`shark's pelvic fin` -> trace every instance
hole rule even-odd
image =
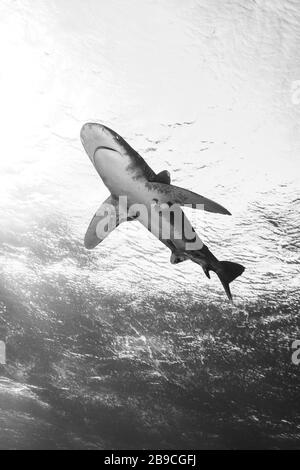
[[[205,197],[191,191],[172,185],[168,185],[164,183],[154,182],[147,183],[148,190],[153,193],[153,198],[157,199],[159,204],[166,203],[170,205],[173,204],[185,205],[189,205],[194,208],[200,208],[196,206],[203,206],[204,210],[208,212],[216,213],[220,214],[231,215],[231,213],[225,208],[219,204]]]

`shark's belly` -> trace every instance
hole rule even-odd
[[[119,152],[107,149],[96,152],[94,159],[94,164],[98,173],[107,187],[114,196],[122,196],[127,195],[131,192],[134,181],[128,170],[129,160],[124,156],[120,156]]]
[[[141,208],[138,219],[153,235],[163,242],[171,242],[171,244],[177,252],[188,252],[201,249],[203,245],[201,240],[196,233],[188,219],[185,215],[180,206],[174,206],[172,210],[167,209],[162,209],[157,205],[154,204],[151,206],[141,204]]]

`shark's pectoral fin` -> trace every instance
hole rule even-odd
[[[99,208],[92,219],[87,230],[84,240],[84,246],[88,249],[93,249],[101,242],[117,227],[123,222],[133,220],[136,218],[127,216],[127,208],[125,207],[123,208],[119,206],[118,200],[111,196],[103,202]]]
[[[230,215],[232,214],[225,208],[219,204],[205,197],[191,191],[172,185],[168,185],[163,183],[159,183],[155,182],[151,183],[147,183],[148,190],[152,193],[153,199],[157,199],[159,204],[165,203],[169,205],[178,204],[182,206],[186,205],[198,209],[203,209],[208,212]]]
[[[171,179],[170,174],[167,170],[163,170],[165,171],[162,171],[156,175],[153,181],[160,183],[168,184],[168,186],[171,182]]]
[[[86,232],[84,240],[84,246],[88,249],[93,249],[111,233],[119,224],[114,214],[116,212],[115,207],[114,200],[112,196],[111,196],[103,202],[93,217]]]

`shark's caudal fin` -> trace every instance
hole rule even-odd
[[[232,296],[230,290],[229,284],[235,279],[243,273],[245,269],[244,266],[241,265],[237,263],[226,261],[221,261],[219,262],[220,266],[220,270],[218,270],[217,274],[225,290],[227,296],[230,301],[232,301]]]

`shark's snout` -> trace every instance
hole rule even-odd
[[[115,139],[112,131],[104,126],[100,124],[96,123],[87,123],[82,126],[80,133],[80,138],[83,146],[92,162],[94,163],[94,159],[95,153],[99,148],[104,148],[108,149],[115,150]]]
[[[88,155],[92,160],[93,158],[94,152],[97,147],[99,146],[99,142],[101,142],[101,134],[102,134],[100,125],[93,123],[87,123],[82,126],[80,133],[80,137],[82,144]]]
[[[84,145],[88,140],[91,136],[94,131],[94,128],[95,124],[91,123],[85,123],[82,127],[80,133],[80,137],[83,144]]]

